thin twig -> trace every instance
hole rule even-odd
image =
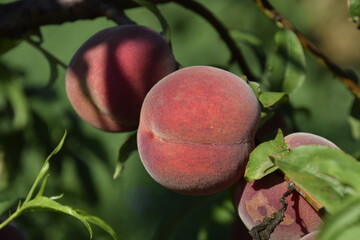
[[[276,212],[271,215],[271,217],[265,217],[261,223],[255,226],[251,229],[249,233],[253,238],[255,240],[266,240],[270,239],[271,234],[275,229],[283,220],[285,217],[285,212],[287,208],[288,204],[286,200],[286,197],[293,193],[294,189],[294,185],[291,181],[290,183],[289,181],[287,191],[283,194],[279,201],[282,205],[282,207]]]
[[[123,11],[120,9],[111,4],[107,3],[103,2],[105,3],[100,3],[99,6],[103,13],[103,15],[112,20],[119,25],[128,24],[135,24],[135,22],[133,21],[125,15]]]
[[[280,27],[288,29],[295,33],[300,42],[302,46],[310,52],[318,61],[326,66],[357,98],[360,98],[360,87],[356,81],[345,71],[338,66],[333,62],[324,54],[308,39],[294,27],[266,0],[254,0],[259,8],[261,9],[264,14],[275,22]]]
[[[248,79],[252,81],[256,81],[257,79],[253,74],[250,69],[242,53],[233,39],[229,34],[228,30],[210,11],[199,3],[195,1],[189,0],[174,0],[175,2],[184,7],[193,11],[201,16],[205,19],[213,26],[224,41],[231,52],[233,59],[237,62],[244,74]]]
[[[47,50],[41,46],[41,44],[33,40],[29,37],[24,37],[25,41],[29,43],[29,44],[33,46],[46,56],[47,58],[60,66],[66,70],[67,69],[67,65],[61,60],[55,56]]]

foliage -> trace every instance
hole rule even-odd
[[[219,239],[219,236],[230,239],[237,217],[232,205],[231,195],[226,191],[211,196],[195,197],[182,196],[164,189],[152,180],[141,165],[136,149],[136,132],[116,134],[104,133],[89,126],[76,116],[67,100],[64,88],[64,77],[67,63],[80,45],[93,34],[104,28],[115,25],[112,21],[100,17],[91,20],[70,22],[60,25],[47,25],[27,33],[21,38],[0,37],[0,211],[2,218],[15,221],[31,239],[95,239],[139,239]],[[136,0],[137,8],[123,10],[128,17],[139,24],[146,25],[162,33],[171,46],[177,61],[183,66],[200,65],[217,66],[245,77],[258,98],[262,109],[260,128],[280,114],[287,127],[281,131],[276,128],[266,137],[268,141],[258,142],[250,157],[244,178],[249,181],[259,179],[276,170],[281,170],[300,188],[319,202],[327,212],[325,223],[319,239],[343,239],[359,232],[360,186],[359,168],[360,152],[360,115],[359,98],[356,94],[357,77],[360,59],[350,55],[351,63],[335,59],[331,61],[305,38],[289,22],[297,26],[309,39],[316,38],[311,21],[307,21],[307,12],[313,3],[307,5],[292,1],[272,1],[274,11],[269,11],[269,6],[260,4],[268,1],[166,1],[173,3],[157,4],[153,1]],[[317,146],[304,146],[288,151],[284,138],[285,133],[298,131],[317,133],[335,142],[343,151]],[[359,0],[348,0],[349,8],[346,14],[359,24]],[[68,129],[68,136],[52,151],[64,129]],[[31,211],[44,209],[67,214],[40,213]],[[63,193],[55,198],[44,196],[45,192]],[[36,181],[25,199],[29,184],[35,177]],[[355,71],[338,71],[350,65]],[[357,32],[356,24],[343,20]],[[282,14],[276,18],[271,14],[278,11]],[[74,221],[65,215],[70,215],[81,221]],[[90,223],[103,229],[92,229]],[[331,30],[336,34],[341,30],[335,28]],[[327,41],[332,41],[332,35],[327,35]],[[327,11],[319,11],[319,18]],[[200,3],[191,8],[191,2]],[[46,162],[40,161],[47,156]]]

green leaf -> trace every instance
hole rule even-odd
[[[334,214],[330,215],[326,218],[319,234],[316,240],[341,240],[354,239],[354,236],[359,236],[360,232],[360,195],[357,195],[346,200],[346,201]]]
[[[286,29],[281,29],[275,36],[275,41],[277,48],[273,55],[270,56],[267,63],[267,70],[264,81],[266,86],[272,91],[277,92],[285,92],[289,94],[294,92],[301,87],[305,80],[306,74],[306,66],[305,55],[302,47],[300,43],[295,34],[291,31]]]
[[[281,103],[288,101],[288,94],[287,94],[283,92],[263,92],[265,93],[261,93],[259,97],[259,100],[264,108],[269,108]]]
[[[137,150],[137,131],[136,131],[132,133],[131,133],[127,139],[122,145],[119,150],[118,156],[118,160],[116,165],[114,175],[113,174],[113,179],[116,179],[121,174],[124,169],[124,165],[127,160],[129,159],[131,154]]]
[[[63,205],[47,197],[42,196],[38,196],[35,198],[22,205],[22,211],[44,210],[50,210],[63,213],[74,217],[83,222],[86,227],[87,228],[90,235],[90,238],[92,238],[93,233],[91,228],[88,222],[85,217],[81,216],[76,210],[68,206]]]
[[[146,0],[132,0],[135,2],[140,5],[145,7],[155,14],[155,15],[158,19],[160,23],[162,28],[163,34],[164,39],[171,45],[171,38],[170,29],[168,24],[166,20],[157,7],[153,2]]]
[[[249,182],[260,179],[265,176],[276,170],[278,167],[275,165],[274,160],[283,158],[283,155],[287,153],[287,144],[285,143],[283,134],[281,130],[279,129],[278,133],[274,140],[267,141],[260,144],[252,151],[249,157],[249,160],[246,167],[245,174],[245,180]]]
[[[261,93],[260,84],[256,82],[252,81],[248,81],[248,83],[251,88],[255,94],[257,98],[259,97]]]
[[[350,195],[360,193],[360,162],[359,162],[351,156],[338,149],[325,146],[315,145],[307,145],[292,149],[285,157],[276,159],[275,163],[286,175],[321,203],[329,213],[332,213],[338,209],[342,205],[345,198]]]
[[[59,152],[63,145],[65,141],[67,135],[67,131],[66,130],[62,138],[58,144],[52,152],[46,159],[40,171],[31,188],[25,200],[25,202],[29,201],[32,197],[35,191],[39,184],[44,178],[48,173],[50,165],[49,166],[49,161],[53,156]],[[43,182],[42,186],[43,185],[40,189],[39,192],[43,193],[45,186]],[[45,185],[46,183],[46,178],[45,180]]]
[[[358,27],[360,27],[359,16],[360,18],[360,0],[348,0],[348,4],[350,16],[352,17],[353,21],[358,23],[359,24]]]
[[[99,227],[111,235],[114,240],[117,240],[118,238],[118,237],[115,231],[105,222],[101,219],[95,216],[88,215],[85,213],[81,211],[79,214],[90,223],[91,223]]]

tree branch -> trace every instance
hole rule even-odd
[[[333,62],[324,54],[302,34],[294,27],[282,16],[280,14],[267,0],[255,0],[256,3],[266,16],[273,20],[279,27],[286,28],[290,30],[295,33],[300,42],[302,46],[310,52],[318,61],[324,65],[344,84],[356,97],[360,99],[360,87],[356,81],[352,77],[352,76],[338,66]]]
[[[121,10],[139,6],[131,0],[20,0],[18,1],[5,4],[0,4],[0,37],[6,37],[19,38],[27,32],[46,25],[59,25],[68,22],[84,19],[92,19],[103,16],[107,17],[113,20],[118,24],[132,24],[133,22],[122,14]],[[153,0],[154,3],[161,3],[170,2],[170,0]]]
[[[257,79],[253,74],[250,69],[242,53],[238,47],[235,42],[229,34],[228,29],[209,11],[203,6],[196,1],[188,0],[174,0],[175,2],[184,7],[193,11],[201,16],[205,19],[214,27],[230,50],[232,55],[233,60],[237,62],[244,74],[248,79],[252,81],[256,81]]]

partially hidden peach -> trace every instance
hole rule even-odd
[[[138,148],[141,159],[146,169],[155,180],[164,186],[176,192],[192,195],[202,195],[214,193],[223,190],[237,182],[243,175],[248,157],[254,146],[254,137],[260,117],[260,109],[259,104],[252,90],[244,80],[229,72],[218,68],[206,66],[193,66],[180,69],[164,78],[153,87],[147,95],[142,106],[138,135]]]
[[[271,217],[272,214],[282,207],[282,204],[278,201],[287,190],[288,184],[284,179],[283,175],[278,172],[274,172],[259,180],[248,183],[242,178],[235,188],[235,203],[240,217],[249,230],[261,223],[264,217]],[[297,192],[294,192],[286,198],[288,205],[283,222],[279,224],[271,235],[271,240],[298,240],[311,232],[318,230],[323,222],[322,218],[314,208]],[[338,148],[335,144],[324,138],[314,134],[300,132],[290,134],[285,137],[285,142],[287,143],[290,150],[299,146],[306,145],[320,145]]]
[[[242,220],[248,229],[250,230],[263,221],[264,217],[271,217],[271,215],[282,207],[282,205],[279,201],[282,196],[287,190],[288,184],[284,181],[283,176],[279,175],[276,173],[272,173],[259,180],[249,183],[242,179],[236,187],[235,197],[235,201],[239,215]],[[270,239],[275,240],[298,240],[308,233],[319,229],[322,223],[322,218],[302,196],[298,192],[294,192],[286,198],[288,205],[284,219],[275,229],[271,235]]]
[[[97,33],[85,42],[78,50],[70,61],[66,75],[66,91],[69,99],[73,107],[80,117],[93,126],[104,131],[115,132],[121,132],[133,130],[138,127],[140,111],[143,100],[148,92],[154,84],[168,74],[176,70],[176,63],[170,48],[161,35],[153,30],[143,26],[131,25],[123,25],[105,29]]]

